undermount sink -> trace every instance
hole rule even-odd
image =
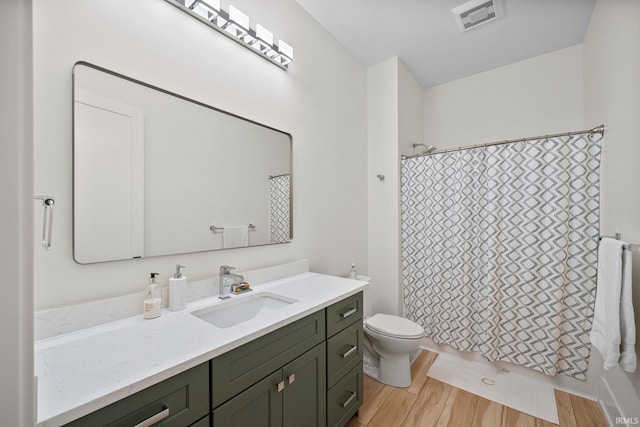
[[[193,315],[219,328],[228,328],[243,322],[264,316],[279,310],[296,302],[298,300],[280,295],[266,292],[262,292],[242,297],[235,301],[225,301],[212,306],[194,311]]]

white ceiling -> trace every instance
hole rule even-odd
[[[295,0],[351,52],[364,66],[371,66],[397,56],[404,62],[424,88],[426,88],[577,44],[582,42],[596,0],[502,0],[504,16],[463,33],[458,30],[451,9],[468,0]]]

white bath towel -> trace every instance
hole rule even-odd
[[[223,248],[227,248],[244,247],[248,246],[248,226],[225,226],[223,232]]]
[[[623,275],[621,288],[620,311],[621,347],[620,365],[622,369],[628,372],[635,372],[637,368],[637,356],[635,351],[636,335],[635,320],[632,296],[632,254],[630,250],[626,250],[623,255]]]
[[[598,255],[599,259],[598,266],[595,311],[594,319],[590,337],[591,343],[599,350],[603,357],[605,369],[611,369],[619,364],[625,371],[632,372],[636,371],[635,338],[635,323],[631,298],[631,253],[623,248],[625,243],[619,240],[607,238],[603,238],[600,242]],[[620,350],[622,346],[622,355]]]

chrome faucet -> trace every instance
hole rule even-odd
[[[236,284],[242,282],[244,279],[243,275],[232,273],[230,271],[236,268],[227,265],[223,265],[219,267],[219,299],[227,299],[230,297],[230,293],[232,284]]]

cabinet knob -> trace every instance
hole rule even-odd
[[[341,403],[341,407],[345,408],[346,407],[357,397],[357,394],[352,392],[350,396],[345,402]]]
[[[277,384],[277,391],[280,392],[285,389],[285,385],[284,381],[282,381]]]
[[[295,380],[295,373],[294,373],[288,376],[288,382],[289,384],[293,384]]]
[[[343,359],[345,359],[347,358],[356,351],[357,351],[357,346],[353,345],[350,349],[341,355]]]
[[[170,412],[169,408],[165,408],[160,412],[134,426],[137,427],[149,427],[170,416]]]
[[[354,307],[349,310],[341,314],[341,317],[344,319],[356,313],[358,308]]]

